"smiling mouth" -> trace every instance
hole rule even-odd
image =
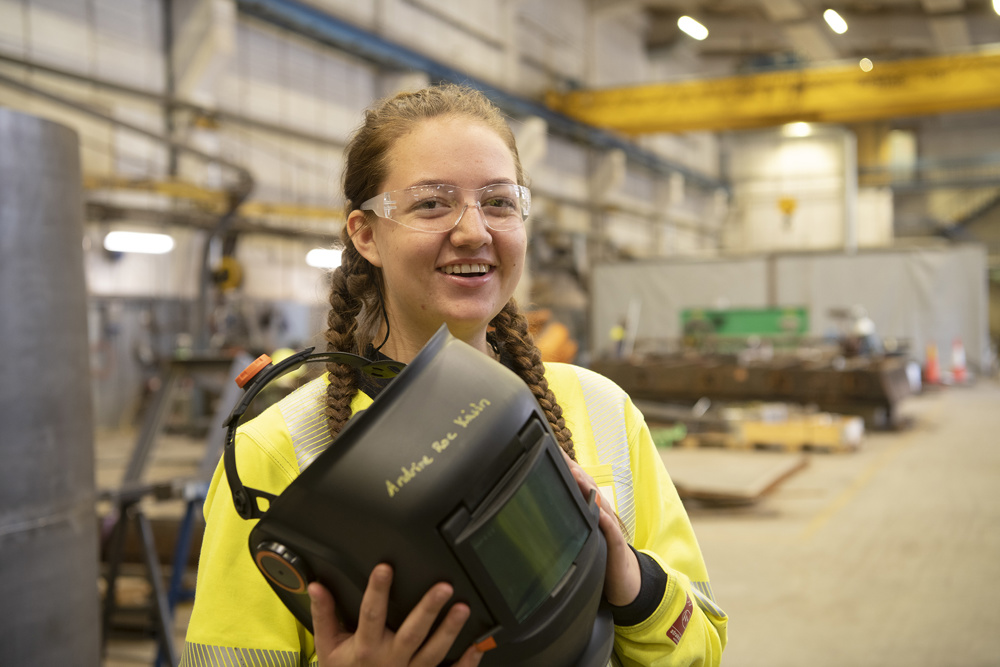
[[[486,264],[458,264],[445,266],[440,269],[443,273],[450,275],[456,275],[472,277],[485,275],[491,271],[492,267]]]

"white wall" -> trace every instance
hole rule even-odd
[[[891,196],[887,191],[875,189],[865,190],[859,197],[856,182],[856,160],[852,145],[854,137],[850,130],[836,127],[819,127],[811,137],[784,138],[780,129],[733,133],[727,138],[728,172],[733,188],[734,216],[727,227],[725,245],[727,249],[742,252],[805,249],[824,249],[886,246],[892,243],[892,219]],[[789,214],[779,204],[786,199],[794,205]]]
[[[836,327],[829,315],[830,309],[858,304],[864,307],[875,322],[880,335],[908,340],[915,358],[924,361],[928,344],[934,345],[945,369],[953,341],[961,340],[966,349],[970,365],[977,370],[991,365],[988,337],[988,317],[985,249],[976,245],[879,251],[851,256],[842,255],[781,257],[775,265],[776,302],[808,304],[812,310],[811,333],[821,336]]]
[[[408,77],[388,76],[347,53],[337,51],[239,14],[232,0],[175,0],[174,7],[178,95],[196,104],[313,135],[317,140],[298,139],[224,120],[204,123],[191,113],[175,113],[174,139],[248,168],[256,184],[249,202],[329,208],[329,218],[271,214],[257,219],[273,227],[335,235],[341,223],[339,186],[342,147],[368,103]],[[346,0],[313,0],[311,5],[490,83],[531,98],[568,79],[593,85],[642,79],[651,69],[641,46],[642,24],[636,11],[592,13],[586,0],[548,0],[544,2],[392,0],[359,3]],[[594,167],[603,157],[586,147],[551,135],[530,174],[536,192],[535,223],[592,235],[595,219],[603,220],[602,238],[625,252],[674,253],[717,248],[718,209],[711,205],[713,194],[682,183],[682,197],[650,203],[667,185],[668,178],[628,164],[622,186],[610,195],[613,204],[627,204],[625,213],[592,214]],[[162,94],[166,85],[161,4],[154,0],[0,0],[0,54]],[[168,177],[169,152],[157,142],[64,107],[0,86],[0,103],[50,118],[80,131],[85,176],[164,182]],[[201,233],[176,230],[178,246],[167,258],[108,258],[100,248],[100,235],[113,227],[138,225],[137,220],[112,220],[93,225],[87,265],[94,294],[190,297],[197,291],[197,266],[201,251]],[[245,234],[236,249],[246,273],[244,292],[249,296],[315,303],[321,273],[300,261],[313,243]],[[167,133],[166,113],[156,102],[0,62],[0,73],[99,109],[157,134]],[[644,148],[710,174],[718,173],[717,147],[711,134],[643,139]],[[128,189],[109,188],[87,193],[91,199],[115,205],[160,210],[176,207],[203,208],[199,201],[177,200]],[[177,178],[202,188],[219,191],[235,182],[233,170],[181,153]]]
[[[611,329],[629,314],[630,308],[638,308],[638,317],[633,334],[641,341],[652,341],[654,346],[662,345],[681,336],[680,315],[684,308],[757,307],[768,303],[768,267],[766,258],[753,258],[696,260],[677,258],[665,260],[628,263],[612,263],[596,266],[591,283],[591,338],[594,354],[599,355],[609,350]]]

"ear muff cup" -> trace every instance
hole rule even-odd
[[[258,544],[254,557],[258,567],[267,579],[280,588],[295,594],[305,594],[309,582],[313,579],[303,560],[288,548],[278,542],[266,541]]]

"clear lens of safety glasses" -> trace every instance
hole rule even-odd
[[[380,217],[387,218],[412,229],[428,232],[445,232],[455,227],[469,207],[479,207],[487,227],[495,231],[507,231],[521,227],[530,210],[530,191],[524,186],[503,183],[491,185],[478,189],[469,189],[443,184],[423,185],[379,194],[360,205],[360,210],[372,211]]]

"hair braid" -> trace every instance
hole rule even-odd
[[[341,265],[332,273],[326,336],[328,351],[347,351],[362,355],[370,336],[372,313],[377,311],[377,291],[367,262],[363,260],[348,238],[343,251]],[[355,370],[346,365],[331,362],[326,365],[329,380],[325,412],[331,434],[335,438],[351,416],[351,402],[358,390]]]
[[[544,373],[544,367],[540,350],[534,343],[528,327],[527,320],[520,311],[515,301],[511,299],[491,323],[495,329],[497,341],[512,359],[515,373],[528,385],[542,409],[556,436],[559,446],[575,461],[576,457],[572,434],[565,424],[561,408],[549,386]]]
[[[561,406],[557,403],[545,377],[540,350],[534,343],[528,328],[527,320],[520,311],[514,299],[511,299],[491,323],[495,328],[497,341],[513,359],[516,373],[526,382],[537,399],[554,431],[560,447],[575,461],[577,460],[571,432],[565,425]],[[624,537],[631,542],[630,531],[619,515],[613,512]]]

